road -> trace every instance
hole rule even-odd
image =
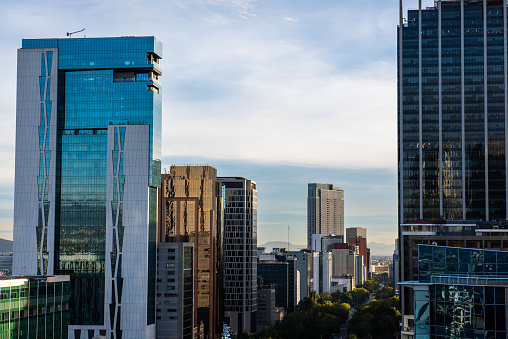
[[[348,319],[345,324],[341,327],[341,331],[337,334],[332,337],[332,339],[348,339],[347,327],[349,322],[353,315],[356,310],[357,309],[353,307],[350,309],[350,313]],[[365,302],[367,303],[371,301],[375,298],[375,293],[371,293],[369,296],[369,299]]]

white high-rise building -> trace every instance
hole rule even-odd
[[[322,236],[335,235],[344,236],[344,191],[341,189],[330,184],[308,183],[307,213],[307,229],[308,247],[311,248],[312,234],[321,234]]]

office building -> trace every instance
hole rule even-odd
[[[361,236],[353,236],[354,234],[358,234],[358,232],[354,232],[355,230],[354,228],[352,233],[351,231],[347,241],[350,245],[354,245],[359,255],[363,256],[363,264],[366,268],[366,277],[370,277],[371,258],[370,254],[370,250],[367,246],[366,230],[364,228],[365,232],[360,232]],[[350,229],[346,229],[346,233],[347,231]]]
[[[165,339],[194,339],[194,325],[193,288],[194,284],[193,267],[193,256],[194,244],[186,242],[173,243],[167,242],[158,242],[157,247],[156,321],[156,338]]]
[[[357,255],[355,258],[355,282],[356,286],[360,286],[364,284],[367,275],[366,268],[364,264],[364,257],[361,255]]]
[[[335,244],[340,244],[344,243],[344,236],[340,236],[328,235],[329,236],[325,236],[321,237],[321,249],[326,252],[332,250],[330,249],[334,248]]]
[[[348,241],[352,238],[367,238],[367,229],[362,227],[349,227],[351,228],[346,228],[346,233],[345,242],[350,242]]]
[[[259,289],[257,295],[257,304],[258,308],[257,315],[257,329],[260,330],[264,328],[269,328],[274,326],[276,321],[276,310],[277,312],[275,301],[275,289]]]
[[[340,278],[332,278],[331,281],[331,287],[330,291],[331,293],[338,292],[343,293],[351,291],[354,287],[355,286],[354,277],[344,277]]]
[[[405,14],[401,0],[398,33],[398,95],[399,247],[400,281],[416,280],[418,272],[417,262],[418,244],[423,243],[462,247],[505,249],[502,226],[495,221],[507,219],[507,193],[506,148],[508,100],[506,93],[508,79],[507,54],[506,5],[505,1],[469,0],[438,1],[432,7],[413,9]],[[411,313],[412,295],[405,285],[400,285],[402,314]],[[475,221],[493,221],[490,225]]]
[[[162,174],[162,186],[160,200],[160,219],[158,237],[158,242],[190,242],[194,244],[193,270],[194,282],[193,290],[194,294],[194,332],[196,338],[214,338],[222,332],[223,302],[221,297],[223,282],[222,266],[223,218],[223,202],[224,194],[222,185],[217,181],[217,170],[210,166],[173,166],[170,167],[170,174]]]
[[[3,276],[7,276],[12,274],[13,254],[14,253],[10,253],[6,254],[0,254],[0,274]]]
[[[333,235],[344,236],[344,191],[330,184],[308,183],[307,211],[307,226],[308,248],[311,248],[312,234],[320,234],[323,236]]]
[[[297,304],[298,290],[299,287],[298,282],[297,259],[286,258],[282,256],[278,256],[277,261],[271,262],[258,262],[258,272],[257,276],[258,282],[258,286],[262,289],[275,289],[275,293],[276,307],[284,308],[285,313],[290,313],[294,311]]]
[[[507,218],[507,175],[505,158],[508,99],[506,94],[507,80],[507,66],[506,8],[501,0],[437,0],[432,7],[422,8],[409,10],[405,18],[401,2],[398,38],[398,78],[399,214],[399,225],[416,220],[436,221],[445,218],[449,220],[499,220]]]
[[[332,265],[332,278],[350,277],[354,277],[356,273],[356,255],[353,249],[348,248],[346,249],[331,249],[333,267]]]
[[[115,38],[24,39],[18,53],[15,182],[13,263],[14,275],[42,275],[69,274],[71,282],[69,338],[86,338],[90,332],[106,332],[108,338],[155,338],[155,298],[157,197],[160,184],[161,102],[159,60],[162,56],[162,44],[153,37],[123,37]]]
[[[492,249],[508,251],[508,221],[484,221],[472,222],[448,221],[445,223],[410,223],[401,225],[401,237],[400,242],[403,246],[403,251],[399,250],[399,262],[402,281],[417,280],[418,276],[418,245],[423,244],[429,245],[434,243],[441,246],[478,248],[481,249]]]
[[[320,293],[325,293],[331,291],[331,283],[333,270],[332,263],[332,252],[321,252],[320,255],[319,277],[320,281]]]
[[[225,322],[229,324],[234,333],[256,332],[257,292],[257,194],[256,185],[254,181],[239,177],[220,177],[216,179],[221,183],[225,191],[224,212],[224,310]]]
[[[506,316],[508,312],[506,298],[508,294],[508,252],[471,248],[457,248],[433,245],[419,245],[418,257],[419,275],[418,280],[401,282],[400,285],[413,290],[414,298],[411,315],[403,314],[403,322],[401,338],[506,338],[507,330]]]
[[[311,266],[311,272],[310,290],[309,295],[313,290],[317,294],[319,294],[330,291],[333,267],[332,264],[332,252],[310,252]]]
[[[0,338],[32,338],[37,339],[56,338],[67,338],[69,321],[69,302],[70,276],[31,276],[27,277],[15,276],[0,279],[0,318],[2,322],[0,329]],[[92,331],[92,338],[96,333],[98,331]]]
[[[309,250],[304,249],[299,251],[291,251],[284,256],[295,258],[297,259],[297,267],[299,278],[298,282],[300,287],[299,294],[298,302],[303,299],[309,296],[312,267],[312,256]]]

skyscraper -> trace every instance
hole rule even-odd
[[[505,0],[437,0],[432,7],[422,8],[420,0],[418,9],[408,11],[405,18],[401,0],[398,33],[398,100],[399,240],[400,280],[414,279],[419,272],[415,259],[418,254],[417,244],[425,242],[458,247],[473,245],[476,249],[486,245],[495,248],[503,248],[504,226],[494,221],[507,219],[507,203],[506,138],[508,134],[507,55],[507,9]],[[407,287],[401,287],[402,313],[404,317],[412,312],[411,305],[416,295],[409,292]],[[484,222],[489,225],[485,231],[479,226]]]
[[[249,332],[254,333],[256,329],[257,307],[257,197],[256,182],[239,177],[219,177],[218,179],[225,190],[224,215],[224,313],[227,322],[235,333]]]
[[[155,337],[155,287],[157,194],[160,182],[161,98],[159,79],[161,72],[159,61],[162,55],[162,44],[153,37],[122,37],[118,38],[87,38],[24,40],[18,53],[14,229],[14,274],[37,275],[69,274],[71,278],[69,338],[87,338],[91,335],[107,334],[108,338]]]
[[[307,213],[307,226],[308,248],[311,247],[312,234],[320,234],[325,236],[330,235],[337,235],[344,236],[344,191],[330,184],[308,183]]]
[[[159,242],[189,242],[194,244],[193,265],[194,289],[194,326],[195,338],[216,338],[222,329],[223,301],[221,297],[223,282],[222,266],[223,260],[222,256],[223,216],[224,210],[223,206],[224,194],[222,186],[217,180],[217,170],[210,166],[174,166],[170,167],[170,174],[162,174],[162,187],[160,199],[160,211]]]
[[[400,21],[398,33],[398,84],[399,224],[421,219],[428,221],[440,220],[440,215],[449,220],[499,220],[507,218],[507,191],[506,150],[508,97],[506,93],[507,83],[507,37],[506,2],[499,0],[436,0],[433,7],[421,8],[409,11],[405,19],[401,0],[400,5]]]

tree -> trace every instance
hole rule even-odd
[[[393,334],[399,331],[400,312],[399,297],[391,297],[387,299],[374,300],[364,305],[358,307],[348,325],[348,330],[349,334],[355,335],[359,338],[386,339],[393,339]]]
[[[368,300],[370,294],[368,290],[364,288],[358,288],[350,292],[352,298],[355,306],[363,303]]]
[[[385,286],[377,291],[375,297],[377,299],[387,299],[393,296],[393,288],[389,286]]]
[[[380,280],[377,278],[373,278],[373,279],[365,281],[365,283],[361,286],[358,287],[362,287],[366,289],[371,293],[372,293],[379,288]]]
[[[299,338],[305,339],[322,338],[327,338],[338,331],[340,327],[346,323],[350,312],[350,305],[337,302],[332,302],[330,296],[326,296],[318,297],[318,302],[315,302],[310,299],[306,298],[299,303],[295,312],[289,314],[279,323],[270,329],[261,331],[252,337],[260,339]]]

